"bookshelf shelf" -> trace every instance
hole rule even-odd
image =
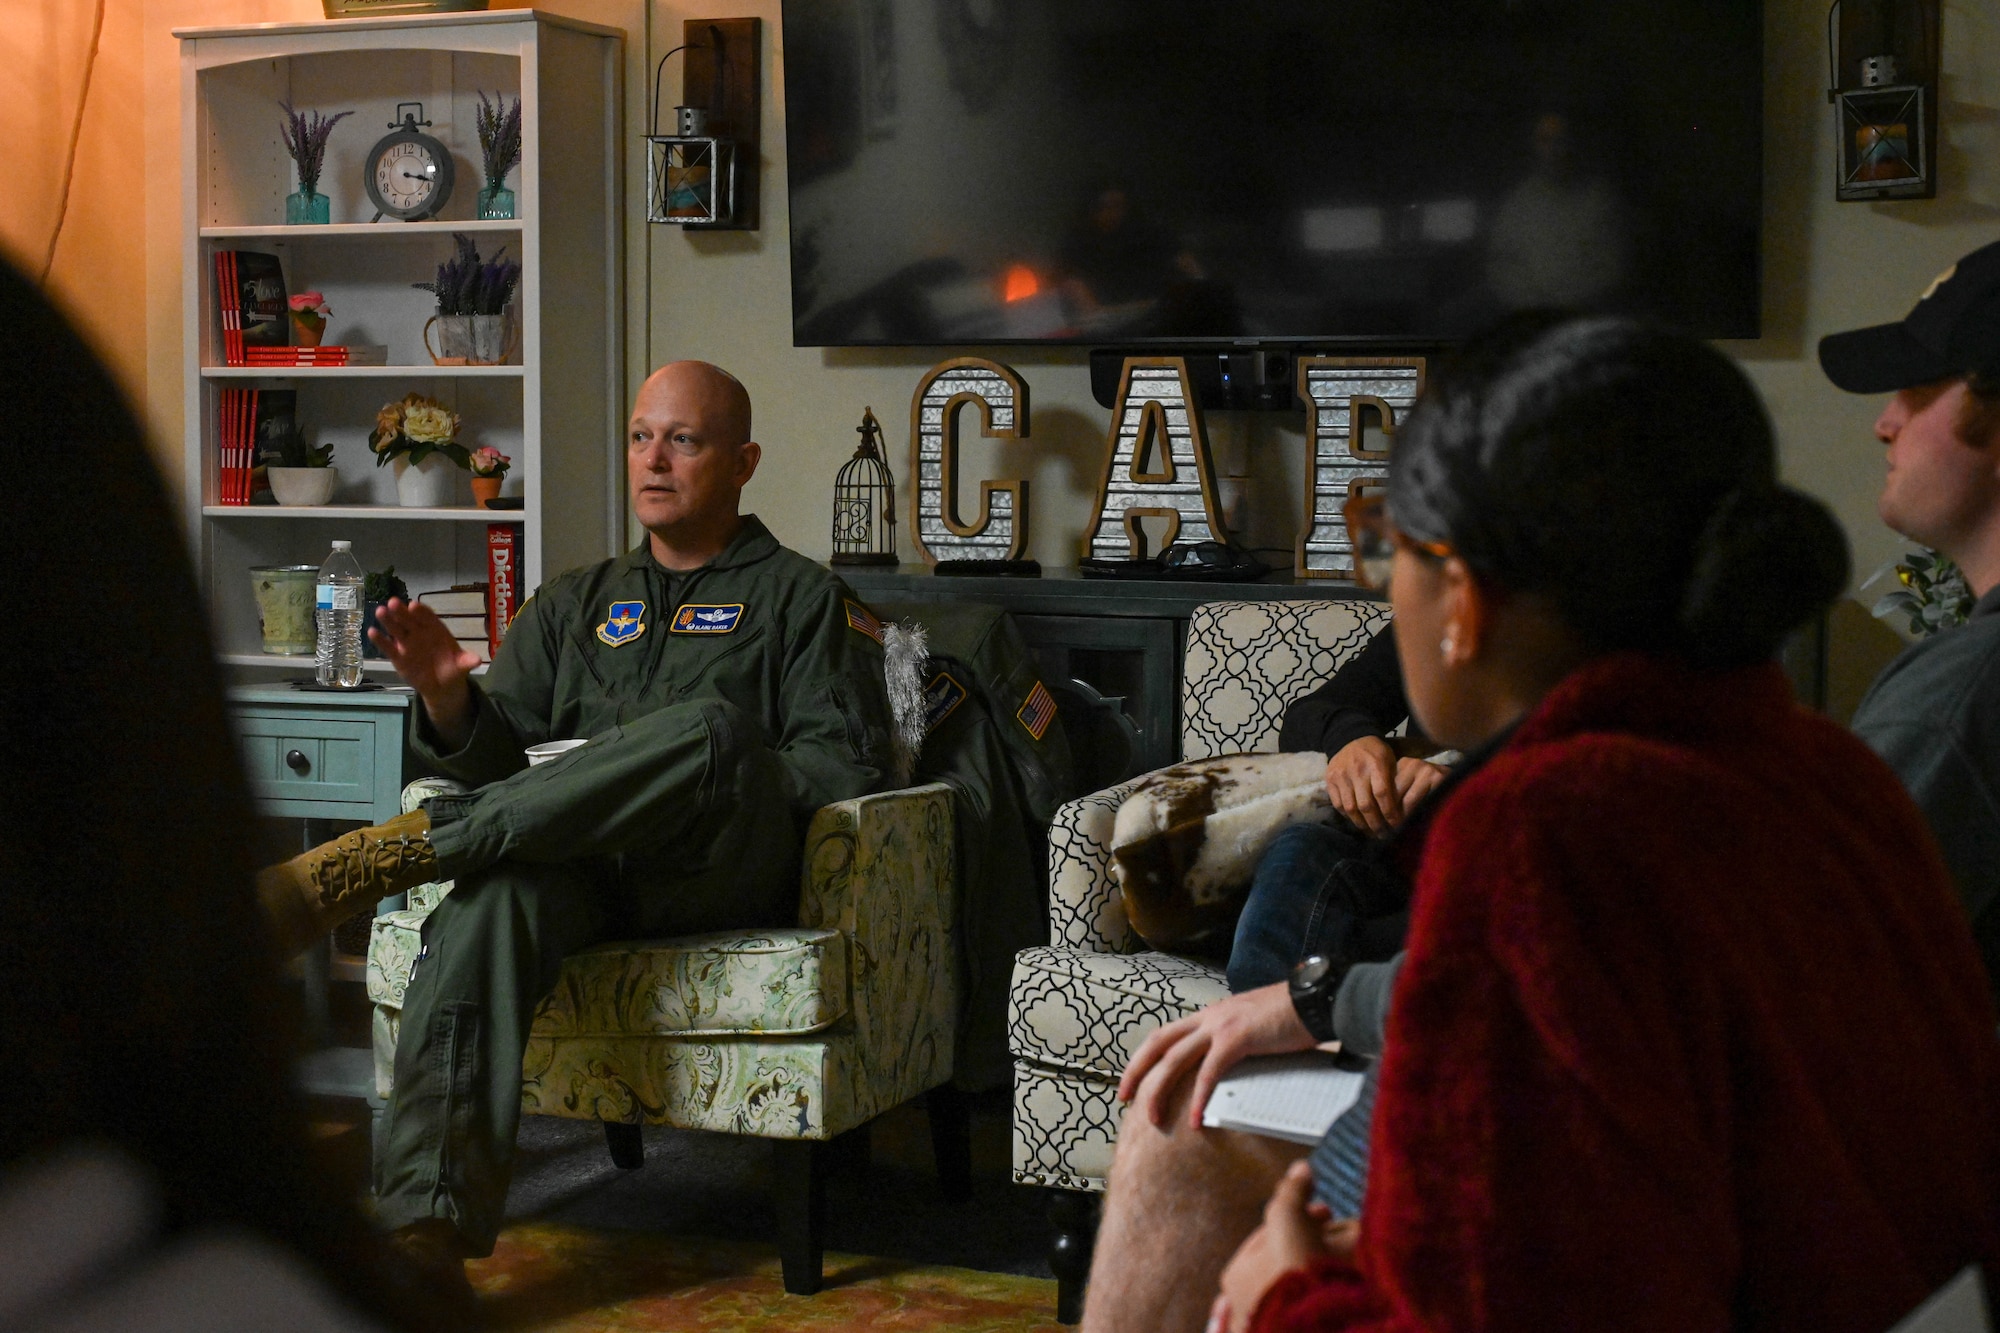
[[[243,652],[225,652],[217,655],[217,660],[227,666],[242,667],[280,668],[296,674],[309,676],[314,671],[314,658],[310,655],[283,655]],[[385,659],[364,658],[362,664],[364,672],[370,676],[394,677],[393,668]],[[472,675],[484,675],[488,665],[483,663],[473,669]]]
[[[445,366],[409,364],[405,365],[305,367],[270,366],[203,366],[200,370],[201,379],[209,380],[304,379],[374,379],[463,378],[519,379],[526,375],[526,367],[518,365]]]
[[[552,573],[611,555],[624,546],[623,416],[621,36],[615,31],[527,10],[180,30],[183,194],[183,510],[221,660],[243,682],[310,669],[310,661],[263,654],[250,566],[321,563],[333,539],[350,539],[365,570],[393,568],[415,590],[486,581],[488,524],[511,524],[518,532],[515,575],[523,596]],[[399,507],[394,472],[376,467],[366,439],[382,407],[415,390],[437,399],[461,418],[460,444],[496,448],[512,458],[508,489],[529,498],[523,510],[475,508],[464,475],[455,471],[442,508]],[[329,311],[326,344],[385,347],[389,365],[235,366],[224,364],[216,258],[226,251],[262,252],[278,262],[239,269],[238,282],[281,280],[286,292],[319,291]],[[436,366],[422,338],[436,298],[419,288],[452,253],[454,232],[469,235],[487,260],[502,249],[523,268],[511,309],[516,365]],[[341,475],[331,506],[223,505],[223,404],[235,439],[247,420],[274,431],[289,417],[313,443],[330,444]],[[440,218],[417,223],[376,221],[364,188],[367,151],[406,102],[422,102],[427,131],[453,154],[457,184]],[[285,225],[285,197],[297,182],[278,135],[281,103],[355,113],[329,139],[319,189],[330,198],[331,225]],[[473,218],[482,172],[475,116],[481,94],[522,100],[522,158],[509,177],[518,216],[497,221]],[[242,390],[260,395],[238,410]]]
[[[203,517],[214,519],[347,520],[496,522],[521,522],[523,510],[497,510],[465,506],[441,507],[405,507],[385,505],[332,505],[310,506],[248,505],[212,505],[203,507]]]
[[[387,240],[433,240],[459,232],[471,234],[522,232],[523,224],[520,219],[504,220],[467,219],[455,221],[352,223],[316,225],[202,226],[199,233],[203,240],[264,240],[276,243],[359,238]]]

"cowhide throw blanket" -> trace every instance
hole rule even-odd
[[[1292,824],[1323,819],[1331,808],[1324,784],[1327,756],[1316,752],[1230,755],[1185,763],[1149,774],[1128,796],[1114,819],[1111,866],[1133,928],[1150,947],[1178,952],[1223,952],[1263,852],[1279,831]]]

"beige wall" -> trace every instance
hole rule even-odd
[[[75,157],[67,212],[48,273],[48,290],[89,336],[136,404],[144,397],[148,293],[144,254],[145,156],[140,134],[146,113],[141,91],[141,0],[105,0],[102,27]],[[9,0],[0,13],[0,166],[0,253],[33,278],[42,274],[57,221],[70,142],[84,83],[96,10],[91,0]]]
[[[1787,477],[1832,504],[1853,541],[1858,582],[1900,548],[1873,514],[1882,461],[1869,429],[1880,402],[1843,395],[1824,382],[1815,359],[1816,342],[1826,332],[1900,317],[1931,278],[1961,254],[2000,235],[2000,7],[1987,0],[1943,0],[1942,187],[1936,200],[1878,204],[1834,203],[1832,113],[1825,100],[1824,4],[1819,0],[1766,0],[1766,191],[1764,337],[1728,344],[1765,395],[1777,426]],[[918,375],[941,353],[790,348],[779,41],[776,2],[733,9],[764,15],[774,56],[766,91],[765,226],[753,235],[682,235],[662,227],[640,242],[652,246],[652,360],[704,355],[743,375],[757,396],[760,436],[777,468],[754,483],[754,503],[783,539],[816,556],[827,552],[830,476],[850,451],[862,406],[873,405],[885,422],[903,422]],[[1029,475],[1036,508],[1031,554],[1050,565],[1074,564],[1078,537],[1089,517],[1110,414],[1092,401],[1080,352],[994,351],[1023,372],[1031,387],[1034,439],[1009,446],[990,475]],[[1245,458],[1253,478],[1252,544],[1288,546],[1294,532],[1304,447],[1302,420],[1220,415],[1209,423],[1222,448],[1219,470]],[[1878,624],[1851,612],[1836,618],[1833,703],[1844,713],[1897,642]],[[678,32],[680,20],[706,11],[662,0],[654,5],[656,32]],[[907,425],[891,428],[891,445],[906,443]]]
[[[628,30],[631,370],[685,355],[713,359],[739,373],[753,389],[767,461],[749,499],[784,540],[813,555],[826,554],[831,476],[852,450],[861,409],[871,405],[889,427],[892,460],[903,474],[908,397],[936,351],[798,349],[791,347],[780,41],[777,0],[712,7],[671,0],[560,0],[547,7]],[[1820,0],[1767,0],[1765,337],[1730,345],[1766,395],[1779,429],[1788,476],[1830,502],[1848,528],[1863,575],[1897,549],[1872,512],[1881,459],[1868,431],[1878,404],[1836,393],[1820,377],[1812,351],[1823,332],[1899,316],[1929,279],[1961,253],[2000,235],[2000,7],[1983,0],[1944,0],[1943,188],[1934,202],[1834,204],[1830,112],[1822,96],[1824,8]],[[179,105],[175,25],[315,18],[318,0],[108,0],[106,32],[92,91],[70,220],[51,283],[146,404],[168,471],[178,469],[180,258]],[[755,233],[689,234],[640,222],[638,138],[648,83],[647,53],[678,44],[682,19],[755,13],[766,21],[764,227]],[[0,192],[0,243],[16,256],[40,254],[88,34],[88,0],[15,0],[0,15],[0,59],[27,77],[0,85],[0,150],[23,189]],[[997,353],[1024,373],[1033,392],[1033,439],[999,448],[974,445],[972,476],[1028,475],[1034,487],[1033,554],[1047,565],[1070,565],[1091,505],[1109,414],[1091,400],[1080,351],[1011,349]],[[1290,543],[1304,446],[1299,421],[1247,415],[1212,418],[1222,469],[1255,476],[1250,539],[1262,547]],[[1889,644],[1863,615],[1841,618],[1836,691],[1850,697]],[[678,91],[678,59],[666,76],[667,101]]]

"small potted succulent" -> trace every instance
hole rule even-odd
[[[504,247],[489,260],[482,260],[471,237],[456,232],[454,256],[438,266],[435,282],[412,284],[436,296],[436,315],[423,326],[426,349],[437,365],[488,365],[504,363],[514,350],[509,305],[522,274],[521,264],[504,258]],[[438,346],[431,346],[431,325],[438,326]]]
[[[475,504],[484,507],[499,497],[505,475],[511,465],[511,458],[490,446],[482,446],[471,451],[468,457],[468,464],[471,474],[470,483]]]
[[[461,423],[458,415],[434,399],[413,393],[382,408],[367,441],[378,466],[394,463],[399,503],[407,507],[441,507],[450,503],[452,492],[451,464],[464,469],[469,465],[469,454],[456,438]]]
[[[280,506],[309,507],[327,504],[340,480],[338,468],[332,465],[333,447],[330,443],[312,445],[303,430],[293,425],[265,443],[261,455],[274,498]]]
[[[298,293],[287,298],[295,346],[318,348],[324,334],[327,318],[332,312],[326,305],[322,294],[316,290]]]
[[[376,627],[376,618],[379,608],[391,598],[398,598],[408,603],[411,595],[406,584],[396,573],[393,565],[382,571],[365,572],[363,592],[365,606],[362,643],[364,656],[378,659],[381,655],[368,637],[368,631]]]

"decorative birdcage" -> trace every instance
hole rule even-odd
[[[894,482],[878,443],[881,428],[869,407],[857,431],[862,437],[853,457],[842,466],[835,479],[831,563],[846,565],[893,565],[897,563]]]

